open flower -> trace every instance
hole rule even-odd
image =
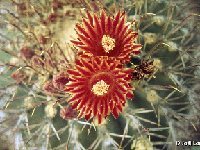
[[[125,13],[121,13],[120,10],[115,17],[111,17],[106,15],[104,11],[102,11],[100,16],[99,18],[96,14],[92,15],[91,14],[87,12],[87,18],[83,18],[82,24],[77,24],[76,26],[76,30],[78,37],[77,41],[73,40],[71,41],[75,46],[79,47],[80,52],[79,54],[83,56],[105,56],[114,57],[119,60],[125,62],[129,61],[130,55],[131,54],[138,54],[141,47],[141,45],[139,44],[135,44],[134,41],[136,38],[138,34],[130,29],[129,30],[129,25],[126,24],[126,20]]]
[[[77,110],[79,113],[79,118],[85,117],[86,121],[87,120],[94,118],[98,119],[99,125],[102,121],[102,119],[107,117],[111,112],[115,118],[118,118],[120,112],[122,112],[122,109],[126,102],[126,99],[131,99],[133,96],[132,92],[133,88],[130,86],[131,76],[131,69],[127,69],[120,67],[120,61],[113,58],[112,59],[106,56],[102,57],[91,57],[87,59],[82,58],[76,62],[76,69],[72,70],[73,69],[67,71],[69,75],[69,81],[66,87],[66,91],[72,94],[72,98],[68,100],[68,103],[71,104],[72,108]]]

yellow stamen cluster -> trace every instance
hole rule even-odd
[[[110,85],[106,84],[107,83],[102,80],[99,81],[95,84],[93,86],[91,90],[93,93],[99,96],[101,96],[107,93]]]
[[[107,35],[103,35],[101,42],[102,46],[106,53],[108,53],[113,50],[113,49],[115,46],[115,39],[114,39]]]

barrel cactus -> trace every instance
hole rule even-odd
[[[1,41],[0,56],[0,88],[1,92],[0,107],[0,120],[1,142],[5,143],[1,149],[47,149],[60,150],[64,149],[73,150],[85,149],[98,150],[132,149],[139,150],[168,149],[184,149],[176,145],[176,141],[199,140],[200,121],[199,117],[200,103],[198,98],[199,90],[199,46],[198,9],[194,11],[197,5],[193,1],[185,0],[170,1],[164,0],[131,0],[127,1],[121,0],[97,0],[93,1],[85,0],[70,1],[66,0],[11,0],[7,1],[1,0],[0,22],[1,28],[0,37]]]

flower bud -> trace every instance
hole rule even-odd
[[[76,111],[72,109],[70,105],[63,107],[60,111],[60,117],[66,120],[71,119],[73,119],[77,117],[77,112]]]
[[[53,76],[53,83],[54,87],[61,91],[63,91],[65,87],[66,83],[70,82],[69,81],[68,75],[64,72],[61,72]]]
[[[31,59],[35,54],[33,50],[29,47],[22,47],[22,49],[20,51],[20,56],[25,59]]]
[[[56,93],[56,90],[51,80],[50,80],[46,82],[45,82],[43,86],[43,89],[46,93],[51,94]]]

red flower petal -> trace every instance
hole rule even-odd
[[[85,31],[85,29],[78,24],[77,23],[76,27],[77,32],[83,33],[82,34],[86,37],[90,38],[89,34]]]
[[[93,19],[90,13],[87,11],[86,14],[87,12],[87,16],[92,27],[93,25]]]
[[[90,37],[90,38],[94,38],[95,39],[96,38],[96,34],[92,26],[84,19],[83,20],[83,21],[85,28],[88,33]]]

